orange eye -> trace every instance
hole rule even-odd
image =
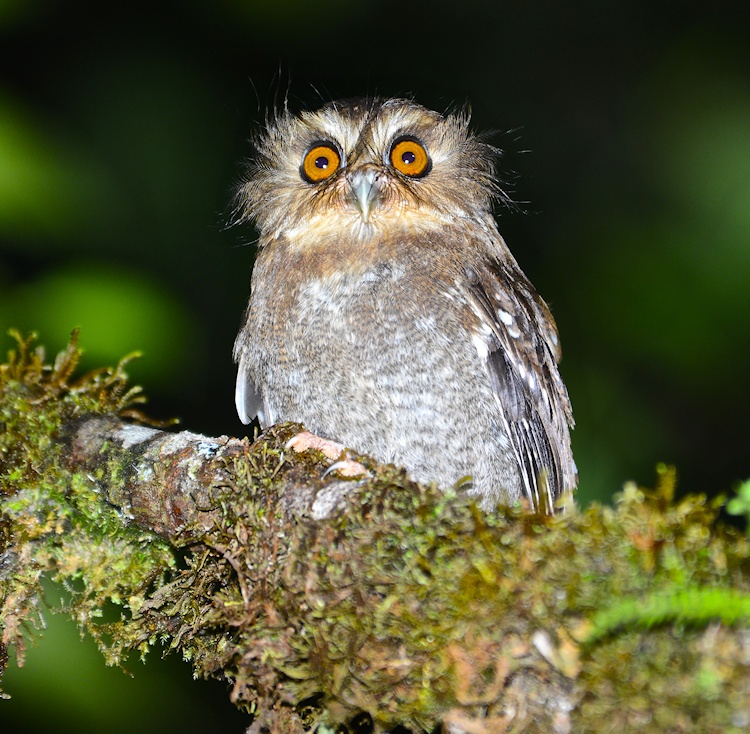
[[[414,178],[424,177],[431,171],[431,160],[424,145],[415,138],[403,136],[396,139],[392,145],[390,153],[390,163],[396,170],[405,175]]]
[[[317,183],[330,177],[337,171],[341,163],[341,157],[338,151],[332,143],[324,142],[316,142],[311,145],[304,157],[300,167],[300,171],[302,178],[310,183]]]

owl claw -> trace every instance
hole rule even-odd
[[[334,441],[320,437],[308,431],[302,431],[294,436],[286,443],[285,448],[291,448],[297,453],[301,453],[311,449],[317,450],[321,452],[330,459],[334,460],[339,459],[344,451],[344,446]]]
[[[324,477],[331,473],[336,472],[345,477],[355,477],[369,474],[368,470],[361,464],[347,457],[345,451],[345,447],[340,443],[315,435],[307,430],[295,435],[286,443],[285,448],[292,448],[297,454],[312,449],[316,449],[335,462],[324,473]]]
[[[331,473],[335,472],[342,476],[349,478],[369,476],[370,472],[361,464],[354,460],[346,458],[338,461],[333,464],[324,472],[323,476],[324,478]]]

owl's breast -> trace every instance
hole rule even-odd
[[[308,429],[378,458],[407,466],[415,477],[426,481],[444,473],[453,480],[479,472],[488,448],[497,455],[507,447],[492,389],[465,320],[471,309],[444,273],[429,265],[429,257],[418,260],[382,261],[362,269],[308,277],[285,289],[279,283],[273,288],[253,291],[248,324],[256,340],[248,363],[253,381],[263,395],[267,414],[273,422],[288,420],[303,422]],[[477,453],[476,435],[485,437],[481,458]]]
[[[246,333],[254,340],[248,351],[257,352],[251,361],[254,381],[263,389],[268,381],[273,392],[284,392],[286,383],[301,391],[314,391],[318,396],[332,397],[334,385],[338,395],[364,394],[375,386],[382,390],[390,379],[412,380],[417,373],[424,381],[433,382],[429,375],[446,375],[459,369],[485,379],[467,323],[474,318],[468,299],[455,288],[456,273],[446,269],[446,258],[427,241],[393,240],[366,243],[299,252],[287,247],[261,253],[255,269]],[[327,374],[325,386],[316,384]],[[375,401],[384,406],[387,399]],[[310,379],[315,385],[304,385]]]

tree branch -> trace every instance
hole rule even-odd
[[[549,518],[506,507],[486,516],[461,494],[446,494],[411,482],[401,470],[360,457],[371,476],[352,482],[324,474],[331,462],[316,451],[297,455],[284,447],[299,425],[277,426],[253,441],[154,430],[133,410],[138,391],[128,390],[122,365],[72,380],[78,352],[74,342],[51,366],[22,339],[0,371],[0,555],[2,645],[16,645],[23,660],[23,627],[34,621],[43,573],[67,585],[73,595],[68,610],[97,640],[108,662],[117,663],[134,648],[145,652],[158,639],[191,660],[197,674],[233,680],[232,701],[256,711],[252,732],[302,733],[319,722],[334,726],[367,714],[378,732],[400,725],[414,731],[476,732],[629,730],[651,720],[659,731],[729,731],[750,719],[750,642],[741,627],[748,625],[748,541],[743,535],[715,523],[717,508],[698,496],[674,501],[674,473],[662,467],[654,492],[628,485],[613,508],[596,507]],[[123,608],[119,622],[100,624],[99,611],[112,601]]]

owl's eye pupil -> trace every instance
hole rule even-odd
[[[319,156],[315,161],[315,166],[319,169],[325,170],[329,165],[330,162],[327,156]]]
[[[402,154],[401,158],[404,164],[409,165],[413,165],[416,160],[416,156],[414,152],[409,151]]]

